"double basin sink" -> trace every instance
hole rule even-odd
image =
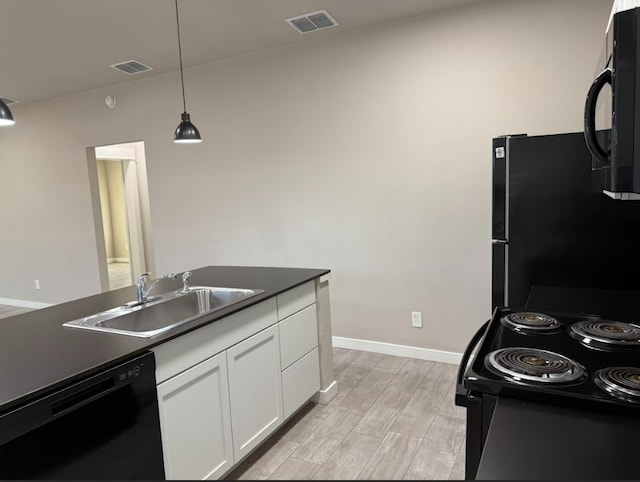
[[[194,286],[184,290],[176,290],[156,296],[143,303],[132,302],[64,323],[63,326],[142,337],[146,338],[161,334],[217,310],[228,307],[234,304],[264,292],[264,290],[252,289],[243,289],[201,286]]]

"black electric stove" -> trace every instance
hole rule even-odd
[[[514,399],[614,414],[640,419],[640,323],[612,320],[595,315],[514,311],[508,308],[497,308],[492,317],[478,332],[468,347],[460,367],[456,404],[467,407],[467,478],[474,478],[497,401],[501,398]]]
[[[524,312],[516,312],[506,308],[496,311],[472,365],[468,368],[464,378],[464,388],[496,395],[506,395],[580,406],[594,406],[615,411],[632,411],[640,414],[640,326],[632,323],[603,319],[594,315]],[[616,384],[621,385],[619,390],[615,389]]]

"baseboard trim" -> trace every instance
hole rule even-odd
[[[325,405],[329,403],[337,394],[337,382],[335,379],[326,389],[322,390],[318,390],[313,396],[311,400],[316,403]]]
[[[110,263],[128,263],[130,262],[129,258],[107,258],[107,262]]]
[[[462,357],[461,353],[450,352],[431,349],[373,341],[333,336],[332,341],[334,347],[358,350],[397,356],[407,357],[458,365],[460,364]]]
[[[33,301],[16,299],[4,298],[0,298],[0,304],[20,307],[37,309],[44,308],[54,305],[52,303],[37,302]]]

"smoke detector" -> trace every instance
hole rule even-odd
[[[153,68],[136,60],[131,60],[109,65],[111,67],[124,73],[128,75],[133,75],[153,70]]]
[[[107,95],[105,98],[105,104],[110,108],[114,108],[117,102],[117,99],[115,95]]]
[[[300,33],[306,33],[322,29],[333,27],[339,24],[330,15],[326,10],[322,10],[287,19],[286,20],[294,29]]]

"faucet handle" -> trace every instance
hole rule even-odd
[[[137,304],[141,304],[145,302],[146,296],[146,277],[152,273],[146,272],[141,274],[138,278],[136,282],[137,300]]]
[[[187,292],[189,289],[189,279],[192,275],[192,272],[188,271],[187,271],[182,274],[183,287],[183,292]]]

